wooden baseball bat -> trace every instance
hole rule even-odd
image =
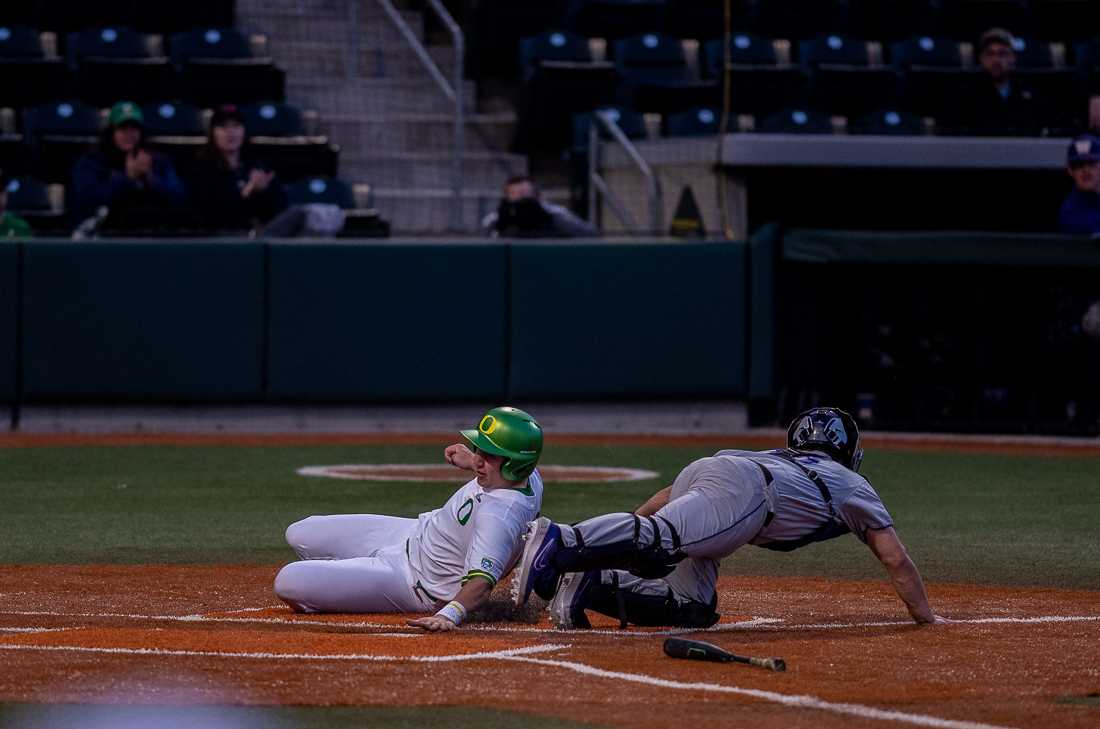
[[[718,646],[702,641],[673,637],[669,637],[664,643],[664,652],[669,656],[675,658],[721,662],[736,662],[764,668],[778,672],[786,671],[785,661],[781,658],[763,658],[737,655]]]

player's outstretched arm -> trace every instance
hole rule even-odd
[[[668,486],[655,494],[635,511],[636,516],[651,516],[668,503],[670,498],[671,486]]]
[[[934,613],[930,607],[922,579],[915,565],[892,527],[881,529],[868,529],[867,534],[867,544],[886,569],[894,588],[907,607],[915,622],[925,624],[949,622]]]
[[[426,630],[430,632],[439,632],[453,630],[464,621],[468,613],[480,607],[488,597],[492,589],[492,585],[488,580],[475,576],[470,579],[460,590],[452,601],[447,604],[433,615],[407,621],[408,625]]]

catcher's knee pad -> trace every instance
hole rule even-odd
[[[680,542],[678,533],[668,521],[658,517],[639,517],[633,514],[614,514],[587,521],[572,528],[573,546],[559,549],[554,558],[554,567],[561,572],[579,572],[593,570],[623,569],[648,580],[667,576],[686,555],[678,553]],[[595,533],[586,539],[584,532],[586,528]]]
[[[587,607],[600,613],[620,620],[620,627],[624,628],[629,624],[640,626],[666,627],[707,628],[718,622],[719,616],[716,611],[717,595],[707,604],[689,600],[683,601],[677,600],[670,588],[665,595],[648,595],[619,588],[617,576],[613,572],[611,584],[602,583],[592,587],[588,595]]]

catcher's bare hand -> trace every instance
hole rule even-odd
[[[445,448],[444,454],[446,462],[455,467],[464,470],[474,470],[474,455],[464,444],[456,443]]]
[[[428,616],[406,621],[409,626],[420,628],[430,632],[443,632],[452,630],[457,627],[455,623],[445,617],[437,615]]]

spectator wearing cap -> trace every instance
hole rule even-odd
[[[283,186],[275,178],[275,173],[253,158],[250,153],[243,116],[235,106],[228,105],[218,108],[212,115],[206,144],[199,154],[190,179],[195,204],[203,218],[204,226],[211,231],[252,231],[269,222],[287,208],[288,202]]]
[[[0,171],[0,238],[26,238],[33,237],[33,232],[31,227],[24,219],[13,213],[7,211],[8,197],[9,176]]]
[[[1093,235],[1100,233],[1100,137],[1090,134],[1085,134],[1075,138],[1070,144],[1067,154],[1067,170],[1074,183],[1074,187],[1069,193],[1062,204],[1059,215],[1059,227],[1063,233]]]
[[[981,35],[978,45],[978,59],[984,74],[973,89],[963,99],[963,124],[967,132],[983,136],[1036,136],[1042,131],[1040,103],[1032,90],[1024,86],[1014,75],[1016,64],[1015,38],[1008,31],[1000,28],[992,28]]]
[[[144,132],[144,119],[140,108],[132,102],[124,101],[115,104],[109,112],[108,123],[95,150],[79,159],[74,167],[71,204],[75,220],[80,221],[95,215],[100,207],[108,208],[111,219],[123,226],[128,213],[138,211],[179,210],[186,202],[186,190],[169,157],[147,148]]]

